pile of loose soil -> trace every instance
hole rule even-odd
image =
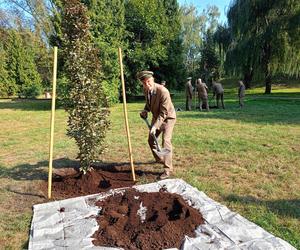
[[[125,190],[124,194],[119,194],[111,196],[104,200],[96,202],[97,206],[102,207],[98,217],[96,218],[100,228],[93,234],[93,244],[97,246],[118,247],[131,250],[136,249],[144,249],[142,250],[152,249],[179,248],[183,240],[185,235],[192,237],[196,236],[194,232],[197,226],[204,223],[203,217],[199,211],[187,205],[180,195],[168,193],[162,189],[158,192],[151,193],[139,192],[132,188]]]
[[[131,172],[127,170],[127,171],[112,169],[109,170],[105,169],[94,169],[84,174],[77,169],[71,168],[58,171],[53,178],[52,187],[52,199],[62,199],[97,193],[105,192],[111,189],[119,188],[124,187],[130,187],[135,184],[133,181]],[[46,181],[41,184],[41,189],[46,197],[48,185]]]

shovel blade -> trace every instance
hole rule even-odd
[[[171,151],[167,149],[164,148],[163,147],[160,151],[156,149],[153,149],[154,153],[159,156],[162,157],[167,155],[170,154]]]

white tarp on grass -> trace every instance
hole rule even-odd
[[[187,201],[189,205],[197,209],[202,213],[205,223],[197,228],[195,238],[186,237],[181,247],[182,250],[218,250],[222,249],[235,250],[241,249],[258,250],[297,250],[285,241],[269,233],[260,227],[244,218],[240,215],[231,211],[226,207],[218,203],[211,199],[202,192],[191,186],[182,180],[178,179],[171,179],[149,184],[134,186],[137,190],[144,192],[158,192],[160,188],[164,187],[169,193],[176,193],[180,195]],[[100,210],[99,207],[95,206],[95,201],[104,199],[116,193],[122,192],[126,188],[120,188],[103,193],[79,197],[36,205],[33,208],[33,217],[31,227],[29,245],[29,250],[48,249],[62,249],[66,250],[87,249],[95,249],[110,250],[119,248],[114,248],[94,246],[91,237],[99,227],[95,218]]]

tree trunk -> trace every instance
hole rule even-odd
[[[244,73],[244,82],[246,89],[250,89],[251,88],[251,84],[250,84],[252,80],[253,76],[253,70],[254,69],[250,68]]]
[[[271,94],[271,77],[269,73],[270,72],[268,72],[265,78],[265,93],[263,94]]]
[[[263,61],[265,72],[265,93],[263,94],[271,94],[271,74],[269,66],[271,55],[271,45],[267,42],[266,42],[263,49]]]

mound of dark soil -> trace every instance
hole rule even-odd
[[[72,197],[76,197],[85,195],[99,193],[109,191],[107,190],[123,187],[130,187],[135,184],[133,181],[131,171],[114,170],[94,169],[90,171],[85,174],[83,174],[76,169],[70,168],[69,169],[59,170],[54,176],[52,184],[52,199],[63,199]],[[41,188],[46,197],[48,185],[46,181],[41,184]]]
[[[126,249],[162,249],[175,247],[179,248],[183,240],[185,235],[193,237],[195,228],[204,222],[202,216],[196,209],[189,207],[179,195],[166,192],[163,189],[158,192],[153,193],[139,192],[134,189],[130,188],[134,184],[131,173],[128,167],[123,165],[104,168],[96,168],[84,175],[76,169],[72,168],[65,168],[56,170],[54,176],[52,186],[52,199],[62,199],[84,195],[105,192],[111,189],[129,187],[124,193],[111,196],[102,201],[98,201],[96,205],[102,208],[97,219],[99,228],[92,237],[94,238],[93,243],[97,246],[101,246],[120,247]],[[159,175],[159,173],[139,170],[136,173],[136,178],[142,177],[143,180],[154,181]],[[41,187],[45,195],[47,194],[47,183],[45,180]]]
[[[185,235],[192,237],[197,226],[204,223],[202,216],[198,210],[188,206],[180,195],[168,193],[163,190],[153,193],[139,192],[131,188],[126,190],[124,194],[119,194],[109,197],[103,201],[99,201],[95,204],[102,208],[98,217],[96,218],[99,224],[99,228],[92,237],[96,239],[92,241],[96,246],[119,247],[126,249],[144,249],[142,250],[152,249],[179,248],[183,240]]]

